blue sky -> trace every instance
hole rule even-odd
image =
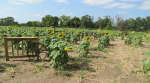
[[[11,16],[15,18],[17,20],[15,21],[24,22],[31,20],[36,20],[40,21],[40,19],[44,16],[49,14],[55,16],[67,15],[74,16],[82,16],[88,14],[95,17],[95,18],[105,16],[114,16],[118,15],[123,17],[126,18],[132,17],[136,17],[140,16],[141,17],[150,16],[150,0],[0,0],[0,18],[8,16]]]

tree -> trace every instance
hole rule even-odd
[[[52,26],[57,27],[59,22],[59,18],[56,16],[53,17]]]
[[[0,25],[3,26],[8,26],[17,24],[19,23],[15,22],[13,17],[8,17],[0,19]]]
[[[71,17],[70,16],[66,16],[64,15],[60,17],[60,26],[65,27],[69,27],[69,23],[71,19]]]
[[[42,24],[44,27],[48,27],[53,26],[53,16],[49,15],[46,15],[46,16],[42,18]]]
[[[29,21],[25,24],[28,26],[39,27],[43,26],[41,24],[41,22],[37,21]]]
[[[136,23],[136,27],[135,25],[136,29],[134,30],[141,31],[139,30],[144,30],[145,28],[145,19],[140,17],[138,17],[135,19]]]
[[[75,17],[71,19],[69,24],[70,24],[71,27],[76,27],[74,28],[80,27],[81,23],[80,19],[81,18]]]
[[[92,25],[94,25],[93,21],[93,17],[92,17],[88,15],[84,15],[86,16],[82,16],[81,19],[81,27],[86,28],[93,28],[94,26]]]
[[[136,20],[132,18],[130,18],[126,20],[126,25],[127,29],[131,30],[135,30],[136,28]]]
[[[97,28],[102,28],[100,29],[108,28],[106,29],[111,28],[112,28],[112,21],[110,17],[108,16],[107,16],[103,18],[98,17],[100,18],[96,21],[96,24],[95,24]]]
[[[149,16],[145,18],[145,28],[146,30],[150,28],[150,16]]]
[[[95,23],[95,27],[101,29],[105,28],[103,27],[102,24],[103,19],[99,17],[97,21]]]
[[[116,28],[120,30],[126,30],[126,23],[124,19],[120,16],[116,16],[115,20],[116,18]]]

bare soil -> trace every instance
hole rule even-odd
[[[65,71],[57,71],[52,68],[50,68],[49,63],[46,61],[41,61],[39,62],[32,60],[29,61],[27,57],[23,60],[13,60],[6,62],[4,56],[4,52],[2,48],[0,51],[0,83],[150,83],[149,78],[150,80],[150,76],[147,75],[142,72],[142,61],[150,56],[146,56],[142,54],[148,51],[148,49],[144,47],[134,47],[128,46],[124,44],[123,40],[119,39],[115,39],[117,40],[112,41],[110,46],[107,48],[107,52],[101,52],[92,48],[87,58],[83,59],[79,58],[78,53],[73,52],[69,52],[69,54],[72,60],[69,63]],[[93,41],[91,45],[95,47],[97,43],[97,41]],[[12,68],[14,69],[12,71],[11,67]]]

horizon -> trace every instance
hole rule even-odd
[[[133,17],[131,18],[140,17],[145,17],[150,15],[150,0],[3,0],[1,1],[0,2],[0,9],[1,7],[0,18],[1,18],[9,16],[14,17],[16,21],[20,23],[24,23],[28,21],[40,21],[42,17],[46,16],[44,15],[60,16],[65,15],[74,17],[72,16],[75,16],[80,17],[84,15],[89,15],[94,16],[94,18],[106,16],[112,16],[110,17],[117,16],[121,16],[125,18],[128,18]]]

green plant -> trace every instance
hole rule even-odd
[[[125,44],[129,45],[132,44],[132,37],[128,35],[129,36],[127,36],[124,38],[125,42],[124,40]]]
[[[72,73],[68,71],[58,71],[57,70],[56,75],[60,75],[70,77],[72,76]]]
[[[143,63],[143,69],[144,73],[150,74],[150,60],[145,60]]]
[[[58,69],[64,69],[65,66],[69,60],[69,57],[67,51],[65,49],[67,45],[63,40],[55,39],[54,40],[53,39],[48,47],[49,51],[49,54],[50,62],[53,68]]]
[[[86,72],[85,71],[81,69],[80,72],[80,77],[79,75],[80,81],[82,83],[83,83],[83,82],[85,79]]]
[[[112,83],[117,83],[117,80],[112,80]]]
[[[16,83],[22,83],[22,81],[21,80],[17,80]]]
[[[9,67],[6,69],[8,73],[11,78],[14,78],[15,76],[16,71],[15,68],[11,67]]]
[[[83,57],[87,57],[87,56],[89,52],[90,42],[88,41],[81,41],[79,48],[79,56]]]
[[[142,45],[142,38],[138,36],[134,36],[136,37],[133,37],[132,42],[133,47],[134,46],[138,46]]]
[[[44,63],[41,63],[37,64],[32,64],[35,66],[34,71],[35,73],[42,72],[44,69]]]
[[[128,35],[123,39],[125,40],[125,44],[133,46],[138,46],[142,45],[142,36],[139,34],[134,34],[136,33],[132,34],[134,33]]]
[[[110,41],[109,36],[105,35],[101,37],[98,42],[98,50],[103,51],[110,43],[109,44]]]

